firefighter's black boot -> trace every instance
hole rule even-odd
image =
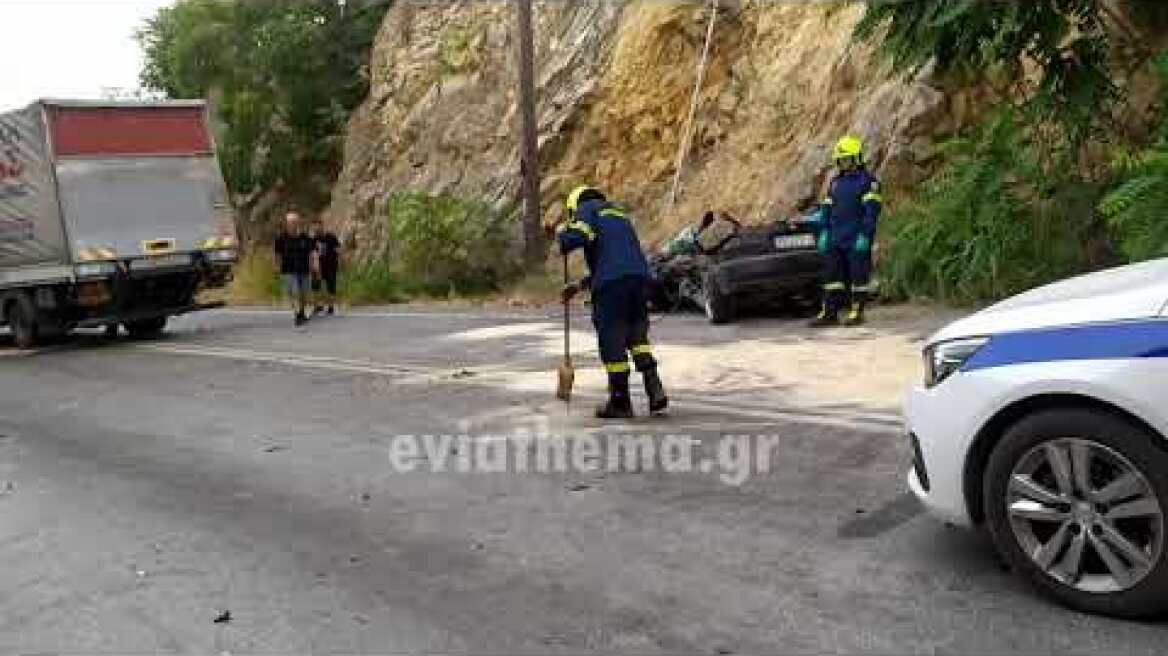
[[[663,412],[668,408],[669,401],[656,367],[642,371],[643,380],[646,393],[649,400],[649,409],[651,414],[658,414]]]
[[[864,323],[864,313],[867,301],[866,293],[862,292],[854,292],[853,299],[851,305],[847,314],[844,318],[843,322],[845,326],[857,326]]]
[[[839,314],[838,305],[829,297],[824,300],[821,310],[817,316],[809,322],[809,326],[813,328],[821,328],[835,326],[839,325]]]
[[[835,326],[839,325],[839,311],[843,304],[842,294],[838,291],[833,289],[825,292],[822,308],[820,312],[808,325],[813,328],[819,328]]]
[[[631,374],[627,371],[616,373],[609,373],[609,398],[606,404],[598,407],[595,414],[598,419],[630,419],[634,417],[629,390],[629,378]]]
[[[635,369],[641,373],[646,394],[649,400],[649,406],[650,414],[660,414],[668,407],[669,400],[657,370],[658,365],[647,342],[646,343],[632,347]]]
[[[839,325],[839,318],[837,312],[829,308],[825,305],[818,315],[807,324],[813,328],[821,328]]]

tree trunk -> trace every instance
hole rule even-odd
[[[524,209],[523,216],[525,263],[531,269],[543,264],[546,254],[541,216],[539,159],[538,152],[536,116],[536,97],[534,77],[534,52],[532,20],[532,0],[516,0],[517,44],[521,131],[520,152],[521,156],[522,192]]]

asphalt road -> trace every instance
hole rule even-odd
[[[895,419],[883,409],[841,408],[832,412],[785,406],[781,398],[744,403],[681,388],[671,416],[602,428],[588,417],[588,387],[569,412],[552,401],[555,319],[533,313],[390,310],[323,319],[295,331],[284,313],[232,310],[182,319],[164,341],[139,344],[85,337],[28,356],[0,346],[0,651],[91,653],[444,652],[530,654],[589,652],[714,654],[861,653],[1161,653],[1168,627],[1083,616],[1052,606],[999,567],[985,538],[942,526],[921,513],[902,482],[908,456]],[[458,441],[420,461],[423,471],[395,472],[390,454],[399,435],[468,434],[473,448],[526,432],[570,437],[619,433],[686,436],[704,463],[718,453],[723,435],[777,435],[772,467],[735,486],[710,473],[622,472],[430,472],[436,458],[459,455]],[[658,342],[727,339],[697,318],[677,317],[656,326]],[[790,329],[781,322],[757,320],[743,328],[756,336]]]

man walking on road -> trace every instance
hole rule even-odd
[[[335,313],[335,308],[339,267],[339,257],[340,241],[334,233],[326,229],[319,221],[313,225],[313,236],[317,261],[317,266],[313,278],[313,291],[317,293],[315,313],[325,312],[322,302],[327,303],[327,314],[331,316]]]
[[[301,327],[307,320],[306,311],[308,302],[309,278],[312,265],[312,259],[316,246],[314,241],[306,232],[297,211],[289,211],[285,217],[283,232],[275,240],[274,249],[286,293],[290,299],[294,309],[294,324]]]
[[[593,317],[599,340],[600,354],[608,375],[609,398],[607,403],[596,410],[596,417],[604,419],[626,419],[634,416],[629,390],[630,370],[628,354],[632,354],[636,369],[642,374],[651,414],[661,413],[667,408],[668,402],[649,340],[649,320],[646,295],[649,273],[646,260],[630,218],[623,209],[609,202],[600,191],[587,186],[577,188],[569,195],[566,205],[568,221],[560,226],[548,225],[549,232],[554,230],[562,253],[566,255],[575,249],[583,249],[590,275],[582,281],[567,285],[562,293],[566,302],[586,287],[591,288]]]

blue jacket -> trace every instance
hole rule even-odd
[[[832,180],[827,198],[824,202],[822,216],[822,229],[828,230],[831,246],[839,248],[852,248],[858,236],[863,235],[867,237],[870,243],[874,240],[882,207],[879,181],[864,168],[858,168],[850,172],[842,173]]]
[[[565,254],[582,247],[589,270],[592,290],[596,290],[608,282],[630,276],[649,277],[649,268],[634,227],[624,210],[613,204],[602,201],[589,201],[580,205],[573,219],[561,226],[558,235],[561,252]]]

